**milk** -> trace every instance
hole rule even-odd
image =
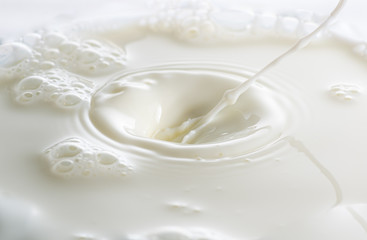
[[[261,76],[233,105],[226,108],[201,131],[191,144],[183,144],[170,133],[162,137],[158,133],[205,114],[219,101],[225,91],[247,80],[262,67],[291,46],[305,27],[301,25],[292,32],[285,34],[285,28],[275,27],[268,31],[258,25],[249,32],[241,31],[237,34],[209,18],[202,22],[198,20],[183,24],[175,20],[171,30],[154,21],[145,26],[141,21],[117,29],[97,31],[76,31],[33,33],[25,36],[23,41],[1,46],[1,125],[0,226],[5,226],[6,231],[0,231],[1,238],[8,239],[70,239],[201,239],[219,240],[228,239],[298,239],[303,236],[313,239],[366,239],[363,227],[367,194],[364,189],[365,173],[364,124],[367,120],[366,107],[365,58],[352,50],[355,44],[322,35],[308,46],[280,62],[272,71]],[[202,14],[211,16],[207,6],[202,5]]]

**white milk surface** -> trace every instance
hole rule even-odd
[[[217,3],[208,1],[157,2],[139,13],[84,21],[25,34],[17,41],[5,41],[0,47],[0,240],[82,239],[95,240],[320,240],[367,240],[366,141],[367,69],[366,44],[344,31],[345,25],[338,22],[322,33],[309,45],[287,58],[261,77],[232,105],[225,108],[188,143],[180,143],[187,130],[183,124],[204,115],[217,104],[226,90],[234,88],[251,77],[264,66],[317,26],[323,18],[297,10],[277,14],[246,9],[227,9]]]

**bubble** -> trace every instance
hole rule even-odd
[[[102,44],[95,40],[93,40],[89,39],[89,40],[84,41],[85,44],[95,48],[101,48],[103,47]]]
[[[74,167],[74,162],[70,160],[64,160],[59,162],[54,166],[54,170],[58,173],[66,173],[71,171]]]
[[[74,144],[62,144],[64,145],[59,145],[56,150],[56,153],[55,157],[60,158],[74,157],[75,156],[81,152],[82,150],[78,145]]]
[[[18,97],[18,102],[25,104],[25,103],[29,103],[35,100],[34,98],[34,94],[31,92],[23,92],[23,94]]]
[[[55,67],[55,64],[53,62],[49,61],[45,61],[40,64],[40,68],[43,70],[48,70]]]
[[[299,25],[299,21],[297,18],[293,17],[290,17],[286,16],[279,19],[279,27],[278,31],[281,33],[285,34],[289,34],[296,33],[298,29]]]
[[[0,67],[6,68],[14,66],[21,62],[23,60],[32,56],[32,50],[27,46],[21,43],[7,43],[9,44],[4,44],[0,46]]]
[[[223,11],[225,10],[218,12],[214,12],[211,16],[211,17],[215,22],[221,26],[229,29],[232,30],[238,31],[243,30],[247,30],[255,19],[255,14],[252,10],[243,11],[229,10]]]
[[[260,15],[259,15],[257,19],[256,20],[256,26],[257,26],[263,29],[269,30],[273,29],[277,21],[277,16],[274,14],[268,13],[264,13]]]
[[[44,57],[47,59],[55,59],[59,56],[60,52],[58,49],[53,48],[51,49],[47,49],[44,53]]]
[[[23,43],[29,46],[29,47],[33,47],[38,44],[39,44],[40,40],[41,42],[42,36],[40,34],[32,33],[28,34],[23,37]]]
[[[72,107],[76,105],[77,105],[82,102],[82,100],[79,95],[74,94],[71,93],[63,95],[58,99],[58,105],[62,107]]]
[[[39,88],[45,81],[45,79],[41,77],[35,76],[31,76],[26,78],[25,78],[19,82],[18,87],[22,90],[35,90]]]
[[[86,64],[87,63],[92,63],[96,61],[100,56],[99,55],[96,51],[88,50],[83,50],[85,51],[81,51],[78,55],[78,60],[82,63]]]
[[[44,40],[47,45],[51,47],[57,47],[63,42],[66,40],[66,37],[60,33],[55,33],[49,33],[44,36]]]
[[[104,152],[106,153],[101,153],[97,154],[97,159],[100,164],[105,165],[111,165],[117,162],[118,161],[117,157],[109,153],[108,153]]]
[[[341,100],[350,101],[352,100],[359,95],[362,91],[361,87],[355,84],[345,83],[339,83],[337,84],[331,85],[329,88],[329,93],[333,96]]]
[[[60,48],[60,51],[66,54],[70,54],[74,52],[79,46],[80,45],[76,42],[72,42],[68,41],[70,42],[66,42],[60,45],[59,50]]]

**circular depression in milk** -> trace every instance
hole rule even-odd
[[[277,79],[262,78],[257,82],[244,94],[240,98],[236,104],[227,107],[199,132],[195,140],[190,144],[182,144],[172,135],[179,134],[183,123],[204,115],[214,107],[222,97],[225,91],[235,87],[249,78],[254,72],[240,67],[221,64],[178,63],[174,64],[145,68],[124,73],[108,83],[93,96],[89,112],[90,119],[96,129],[109,138],[122,144],[128,144],[151,150],[162,155],[183,158],[201,158],[210,159],[241,155],[254,151],[275,141],[285,134],[296,121],[295,116],[299,109],[295,93]],[[173,133],[165,135],[160,133],[167,130],[174,129]]]

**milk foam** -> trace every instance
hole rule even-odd
[[[61,33],[53,32],[48,32],[41,34],[34,33],[24,36],[23,43],[11,43],[5,44],[0,47],[0,73],[2,81],[11,81],[15,83],[14,94],[17,101],[22,104],[28,104],[41,101],[53,103],[62,108],[76,108],[83,102],[89,102],[90,96],[94,90],[96,84],[92,81],[86,79],[86,76],[102,76],[118,70],[124,68],[126,60],[126,55],[123,49],[91,39],[81,39],[77,37],[67,37]]]
[[[44,151],[45,156],[50,166],[52,173],[64,177],[88,177],[108,175],[113,176],[124,176],[131,172],[132,168],[125,160],[113,153],[107,150],[105,150],[97,146],[93,146],[82,140],[77,138],[69,138],[71,139],[66,139],[49,148]]]

